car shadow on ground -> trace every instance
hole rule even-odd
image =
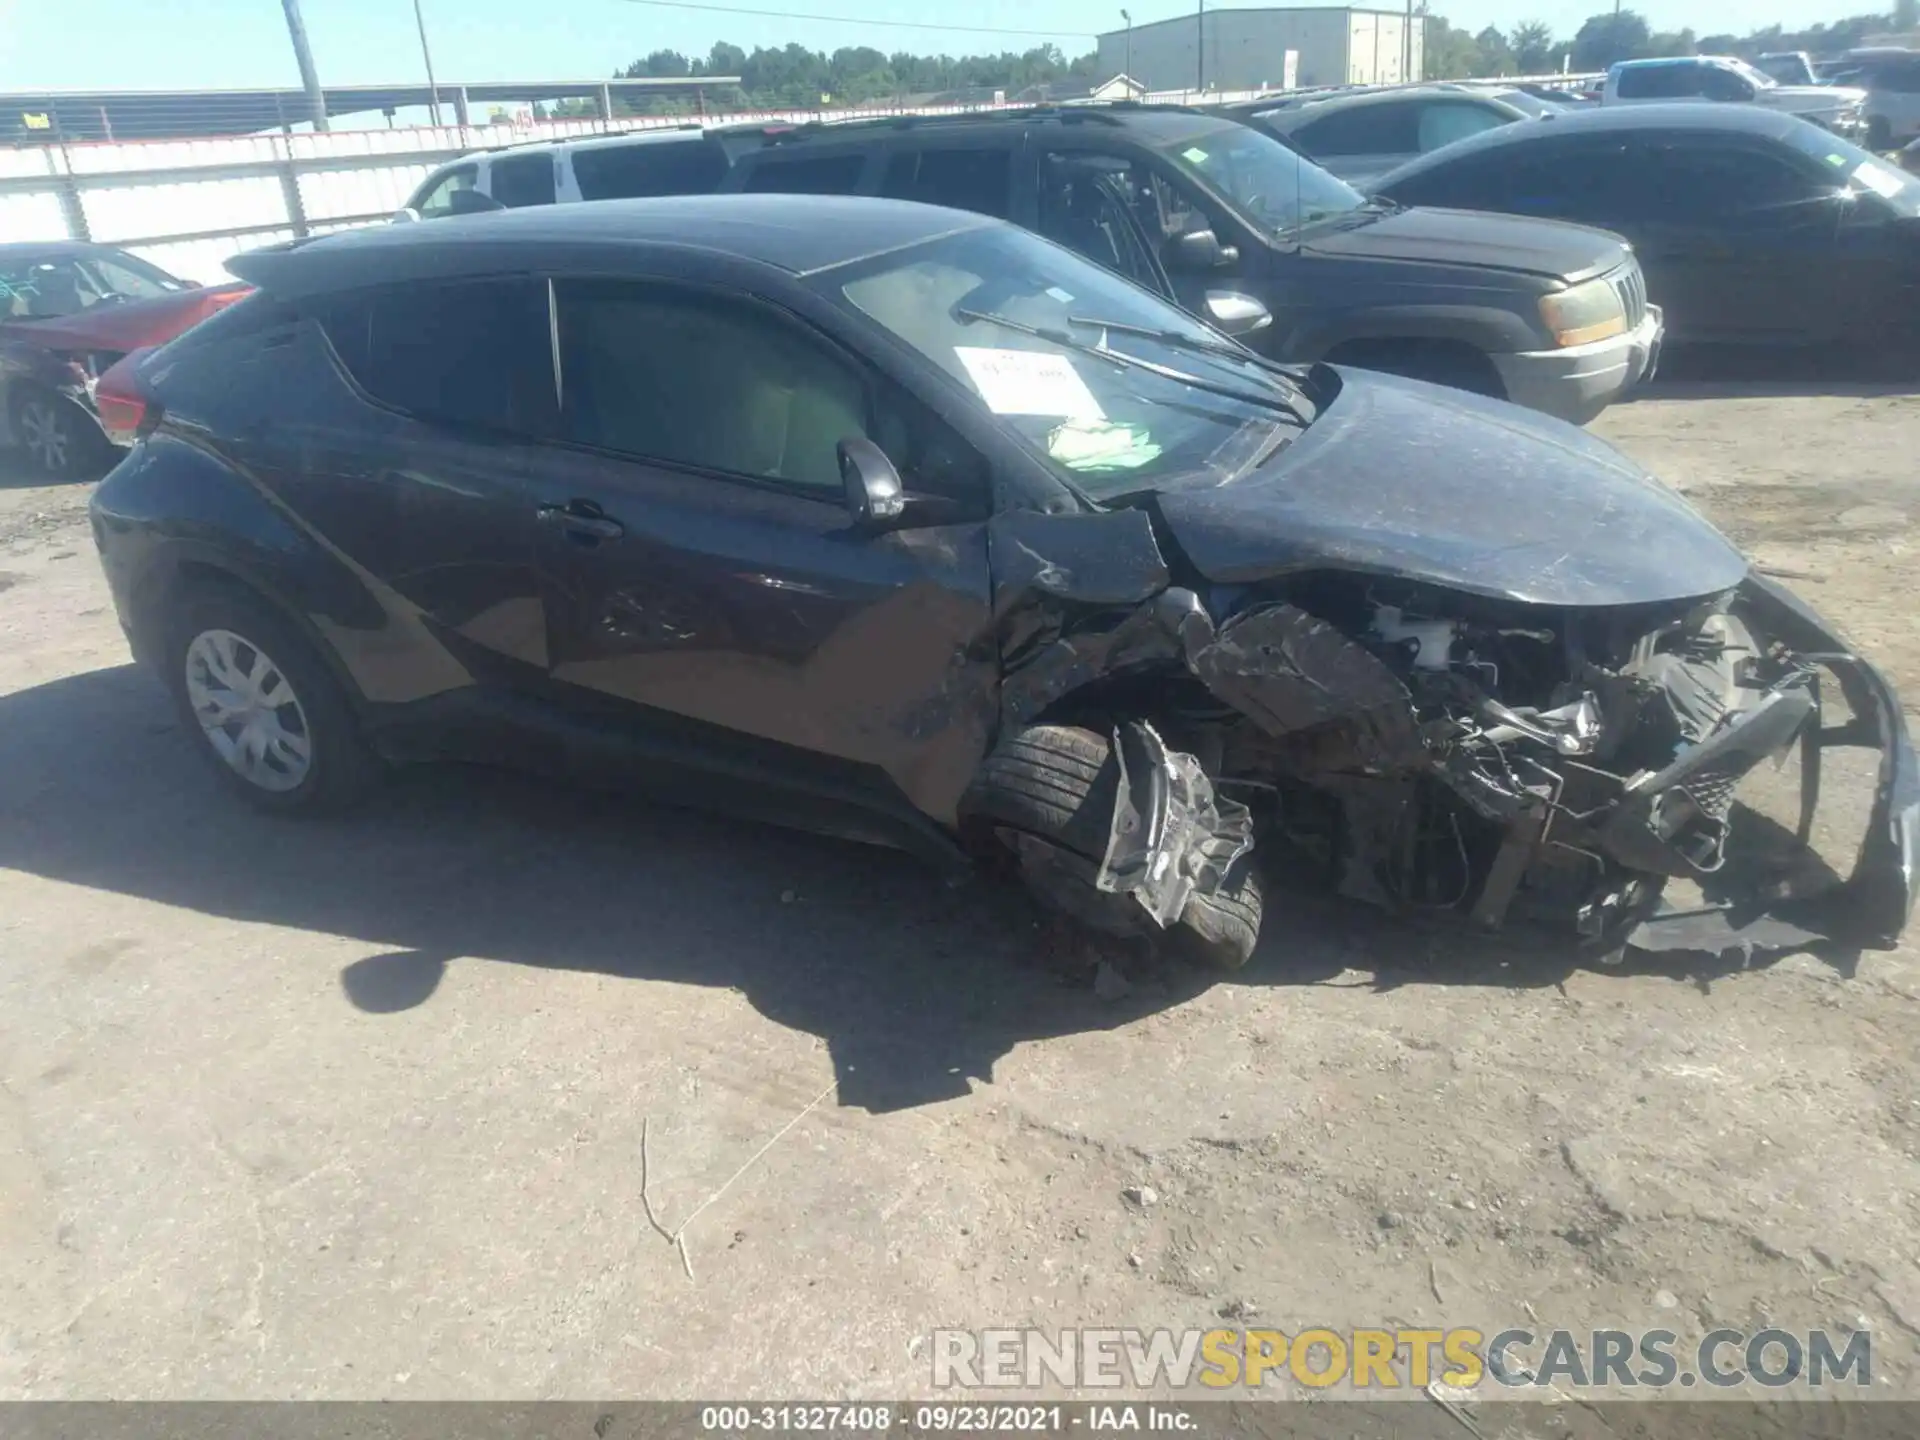
[[[1662,357],[1657,378],[1628,397],[1629,401],[1836,397],[1871,398],[1920,393],[1920,352],[1833,348],[1741,347],[1673,347]]]
[[[70,477],[56,477],[40,469],[23,449],[0,443],[0,491],[67,485],[77,486],[90,484],[104,477],[122,457],[122,452],[114,452],[83,474]]]
[[[1019,1042],[1118,1026],[1202,992],[1216,977],[1146,965],[1127,996],[1106,998],[1048,953],[1060,934],[1013,886],[988,877],[954,888],[906,856],[506,775],[447,767],[408,771],[358,815],[333,821],[289,821],[258,814],[224,792],[189,748],[154,682],[130,665],[76,675],[0,698],[0,867],[223,917],[346,937],[380,948],[340,974],[345,999],[369,1015],[399,1015],[430,1001],[451,967],[486,960],[739,990],[769,1020],[822,1038],[832,1054],[843,1103],[884,1112],[961,1096]],[[1237,984],[1352,985],[1381,991],[1434,983],[1531,988],[1561,983],[1582,964],[1570,950],[1413,925],[1345,903],[1291,893],[1270,901],[1267,940]]]

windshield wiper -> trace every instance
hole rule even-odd
[[[1312,421],[1289,400],[1212,382],[1138,356],[1077,340],[1066,331],[1030,324],[995,313],[956,306],[950,313],[962,322],[978,321],[992,324],[1058,345],[1066,349],[1128,368],[1139,369],[1205,392],[1288,415],[1304,427]]]
[[[1231,340],[1216,341],[1179,332],[1088,316],[1068,315],[1068,323],[1085,328],[1099,328],[1155,340],[1175,348],[1216,355],[1254,365],[1280,377],[1298,390],[1298,382],[1289,368]]]

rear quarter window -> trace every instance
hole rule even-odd
[[[698,137],[682,141],[655,141],[574,151],[571,160],[574,181],[583,201],[710,193],[718,187],[727,170],[727,162],[719,147]]]
[[[865,167],[865,153],[855,152],[835,155],[782,158],[761,160],[747,175],[742,190],[754,193],[824,194],[848,194],[858,189]]]
[[[552,429],[553,383],[545,285],[530,279],[506,278],[433,284],[328,297],[301,306],[320,323],[336,355],[357,385],[375,400],[418,419],[467,428],[521,435],[545,434]]]
[[[880,192],[885,197],[967,210],[1003,219],[1009,217],[1012,168],[1012,152],[1003,148],[951,148],[896,152],[888,160]]]

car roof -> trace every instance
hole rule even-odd
[[[757,126],[735,127],[743,130],[760,129],[768,133],[767,149],[752,154],[777,153],[791,144],[854,141],[891,134],[975,133],[996,127],[1025,128],[1036,123],[1056,122],[1066,127],[1108,127],[1144,132],[1154,143],[1167,143],[1233,123],[1231,117],[1213,109],[1119,101],[928,116],[907,115],[806,123],[793,128]]]
[[[700,140],[705,138],[705,129],[697,123],[667,127],[654,127],[608,135],[599,135],[528,141],[497,148],[492,154],[517,153],[539,150],[562,150],[573,151],[613,149],[678,140]]]
[[[1004,224],[983,216],[901,201],[825,195],[729,194],[598,201],[591,204],[528,207],[414,224],[375,225],[296,241],[235,256],[227,265],[235,275],[283,297],[318,294],[375,285],[486,274],[553,263],[610,263],[676,249],[729,255],[794,274],[806,274],[952,233]]]
[[[70,240],[53,240],[42,242],[14,242],[0,243],[0,262],[12,261],[16,262],[27,258],[48,256],[65,257],[96,255],[117,255],[122,253],[114,247],[90,242]]]
[[[1695,67],[1703,64],[1721,64],[1733,61],[1735,56],[1701,55],[1638,58],[1615,62],[1611,70]]]
[[[1402,100],[1443,99],[1491,101],[1501,105],[1510,103],[1492,89],[1498,82],[1489,82],[1488,88],[1442,83],[1428,86],[1406,87],[1339,93],[1279,110],[1270,115],[1254,106],[1236,107],[1241,111],[1258,114],[1288,128],[1297,128],[1334,113]]]
[[[1760,105],[1704,105],[1681,103],[1654,103],[1573,109],[1523,125],[1501,126],[1455,142],[1411,161],[1380,180],[1380,188],[1387,189],[1394,180],[1448,164],[1463,156],[1513,147],[1547,143],[1573,136],[1678,130],[1750,135],[1773,139],[1784,137],[1796,125],[1809,123],[1785,112]]]

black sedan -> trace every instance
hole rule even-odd
[[[539,208],[323,237],[240,258],[232,268],[261,288],[140,365],[144,437],[93,497],[94,533],[134,652],[160,671],[192,742],[233,790],[268,809],[297,812],[343,803],[387,761],[451,755],[640,783],[672,798],[910,848],[946,864],[1005,863],[1069,914],[1225,965],[1248,958],[1264,905],[1257,861],[1320,853],[1351,896],[1501,922],[1526,915],[1598,946],[1792,945],[1829,930],[1890,942],[1910,913],[1920,778],[1896,696],[1879,673],[1660,483],[1584,431],[1504,403],[1356,369],[1291,370],[1258,357],[1142,289],[1022,229],[971,214],[891,201],[761,194]],[[1793,913],[1768,914],[1781,880],[1728,823],[1747,772],[1795,744],[1872,745],[1882,756],[1875,820],[1851,879],[1795,889]],[[1853,720],[1822,730],[1820,674],[1838,683]],[[1667,880],[1692,880],[1707,897],[1662,910]]]
[[[1418,159],[1385,176],[1376,187],[1382,196],[1407,205],[1459,207],[1578,221],[1616,231],[1635,244],[1652,300],[1664,308],[1668,343],[1798,345],[1867,340],[1910,342],[1920,332],[1920,179],[1804,120],[1752,105],[1607,106],[1480,134]]]

